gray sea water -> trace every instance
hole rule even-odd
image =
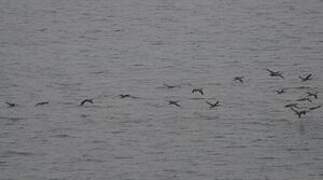
[[[0,0],[0,180],[7,180],[198,180],[323,180],[323,109],[314,110],[299,118],[284,105],[296,102],[305,108],[322,104],[323,84],[323,0],[97,0]],[[318,99],[311,98],[313,102],[297,102],[296,99],[304,97],[308,91],[318,92]],[[285,79],[270,77],[265,68],[283,72]],[[205,101],[215,102],[220,100],[220,106],[211,110]],[[192,94],[193,88],[203,88],[205,95]],[[312,80],[303,82],[298,78],[313,73]],[[87,98],[93,98],[94,104],[87,103],[79,107],[80,102]],[[235,76],[244,76],[244,83],[233,82]],[[168,100],[178,100],[181,107],[169,105]],[[287,92],[277,96],[275,89],[286,88]],[[138,98],[120,98],[118,94],[130,94]],[[49,104],[34,107],[36,103],[49,100]],[[169,90],[164,84],[179,86]],[[16,107],[9,107],[5,102],[15,103]]]

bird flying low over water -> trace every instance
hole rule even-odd
[[[15,107],[17,105],[14,103],[7,102],[5,103],[9,106],[7,107]]]
[[[174,105],[178,107],[181,107],[181,104],[180,106],[179,101],[169,100],[169,105]]]
[[[211,109],[215,107],[219,106],[219,101],[217,101],[214,103],[212,103],[208,101],[205,102],[210,106],[209,109]]]
[[[309,110],[312,110],[310,111],[315,110],[321,108],[321,105],[317,105],[319,106],[310,107]]]
[[[49,104],[49,101],[45,101],[37,103],[36,102],[35,107],[37,106],[40,106]]]
[[[312,102],[312,101],[309,97],[305,97],[303,98],[298,99],[295,101],[305,101]]]
[[[276,77],[274,76],[279,77],[283,79],[284,79],[284,75],[283,77],[282,72],[278,71],[273,71],[267,68],[266,70],[270,73],[269,75],[273,77]]]
[[[233,81],[240,81],[238,82],[242,83],[244,82],[243,78],[244,80],[244,76],[237,76],[233,78]]]
[[[118,96],[122,99],[127,98],[131,98],[135,99],[139,97],[136,97],[129,94],[121,94]]]
[[[94,104],[93,99],[84,99],[80,104],[80,106],[82,106],[86,103],[90,103],[93,104],[93,102]]]
[[[302,115],[306,115],[306,113],[310,112],[305,110],[298,111],[291,107],[290,109],[299,117],[297,118],[301,118]]]
[[[202,95],[204,95],[203,88],[194,88],[192,91],[193,94],[197,92],[198,92]]]
[[[311,96],[315,98],[316,100],[318,97],[318,92],[306,92],[307,96],[307,97],[311,97]]]
[[[304,77],[300,76],[299,75],[299,80],[300,78],[302,82],[309,81],[307,80],[312,80],[312,74],[309,74]]]
[[[124,98],[130,97],[132,95],[128,94],[120,94],[119,97],[123,99]]]
[[[299,108],[297,103],[293,103],[285,105],[286,108],[295,108],[299,109]]]

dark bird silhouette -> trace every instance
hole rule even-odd
[[[315,98],[316,100],[318,97],[318,92],[305,92],[307,93],[307,97],[311,97],[311,96]]]
[[[127,98],[131,98],[135,99],[138,98],[129,94],[121,94],[118,96],[122,99]]]
[[[198,92],[202,95],[204,95],[203,89],[201,88],[194,88],[192,91],[193,94],[197,92]]]
[[[244,82],[243,78],[244,80],[244,76],[237,76],[233,78],[233,81],[240,81],[238,82],[242,83]]]
[[[87,99],[83,100],[80,104],[80,106],[82,106],[86,103],[90,103],[93,104],[93,102],[94,104],[93,99]]]
[[[169,100],[169,105],[174,105],[178,107],[181,107],[181,104],[180,106],[179,101]]]
[[[7,102],[5,103],[9,106],[7,107],[15,107],[17,105],[14,103]]]
[[[181,86],[178,85],[171,85],[164,83],[163,82],[163,86],[169,89],[171,89],[176,88]]]
[[[277,90],[276,91],[277,94],[282,94],[286,92],[286,89],[279,89]]]
[[[36,102],[35,107],[37,106],[40,106],[49,104],[49,101],[45,101],[37,103]]]
[[[304,82],[310,80],[312,80],[312,74],[308,74],[308,75],[304,77],[300,76],[299,77],[303,83]]]
[[[219,106],[219,101],[217,101],[214,103],[212,103],[208,101],[205,102],[210,106],[209,109],[211,109],[215,107]]]
[[[305,97],[303,98],[298,99],[295,101],[305,101],[312,102],[312,101],[309,97]]]
[[[293,108],[289,108],[294,112],[295,112],[295,114],[299,117],[297,118],[301,118],[302,115],[306,115],[306,113],[310,112],[305,110],[298,111]]]
[[[321,106],[321,105],[317,105],[319,106],[310,107],[309,110],[313,111],[311,110],[315,110],[322,107]]]
[[[119,97],[123,99],[124,98],[128,98],[132,96],[129,94],[120,94]]]
[[[285,105],[286,108],[295,108],[299,109],[299,108],[297,103],[293,103]]]
[[[273,77],[276,77],[274,76],[279,77],[283,79],[284,79],[284,75],[283,77],[282,72],[278,71],[273,71],[267,68],[266,70],[270,73],[269,75]]]

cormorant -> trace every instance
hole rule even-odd
[[[180,101],[169,100],[169,105],[174,105],[178,107],[181,107],[179,103],[178,102]]]
[[[298,99],[295,101],[305,101],[312,102],[312,101],[309,97],[305,97],[303,98]]]
[[[9,106],[7,107],[15,107],[17,105],[14,103],[7,102],[5,103]]]
[[[93,104],[93,102],[94,104],[93,99],[87,99],[83,100],[80,104],[80,106],[82,106],[86,103],[90,103]]]
[[[322,105],[317,105],[319,106],[310,107],[309,110],[315,110],[322,107],[320,106]]]
[[[204,95],[203,88],[194,88],[192,91],[193,95],[195,92],[198,92],[202,95]]]
[[[267,68],[266,70],[270,73],[269,75],[273,77],[275,77],[276,76],[281,78],[284,79],[284,75],[283,77],[282,72],[278,71],[273,71]]]
[[[290,109],[295,112],[295,114],[299,117],[297,118],[301,118],[302,115],[304,115],[308,112],[310,112],[305,110],[298,111],[291,107]]]
[[[318,92],[307,92],[307,97],[311,97],[312,95],[316,100],[318,97]]]
[[[129,94],[121,94],[118,96],[122,99],[127,98],[134,98],[132,99],[138,98]]]
[[[241,83],[245,82],[243,81],[244,77],[245,76],[237,76],[235,77],[234,77],[233,81],[239,81]]]
[[[296,103],[293,103],[285,105],[286,108],[292,108],[293,107],[299,109],[298,104]]]
[[[312,80],[312,74],[308,74],[308,75],[304,77],[300,76],[299,77],[303,83],[304,82],[310,80]]]
[[[45,102],[40,102],[35,104],[35,107],[38,106],[46,105],[49,104],[49,101],[43,101]]]
[[[214,103],[212,103],[208,101],[205,102],[210,106],[209,109],[211,109],[215,107],[219,106],[219,101],[217,101]]]

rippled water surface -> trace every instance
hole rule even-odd
[[[292,111],[283,107],[289,103],[298,103],[300,107],[307,108],[322,105],[323,83],[323,0],[317,0],[115,0],[0,0],[0,180],[26,179],[39,180],[103,180],[107,179],[128,180],[283,180],[295,179],[318,180],[323,179],[323,108],[314,110],[299,118]],[[285,79],[270,77],[265,68],[283,72]],[[295,100],[306,96],[306,92],[318,92],[318,99],[311,97],[312,102]],[[303,82],[297,77],[313,73],[312,80]],[[210,109],[206,101],[213,102],[219,100],[221,106]],[[203,88],[205,95],[192,94],[193,88]],[[87,103],[79,107],[80,102],[87,98],[93,98],[94,104]],[[235,76],[244,76],[244,83],[233,82]],[[167,104],[169,100],[178,100],[181,107]],[[276,95],[275,90],[286,87],[286,93]],[[130,94],[136,98],[120,98],[119,94]],[[5,102],[16,103],[16,107],[9,107]],[[34,106],[39,102],[48,102],[44,105]],[[168,89],[164,84],[177,86]]]

